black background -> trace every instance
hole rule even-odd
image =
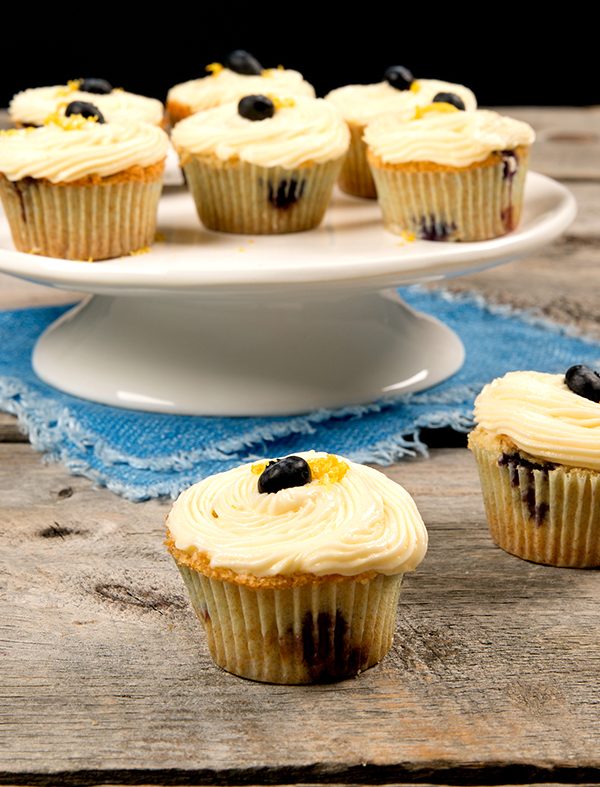
[[[595,25],[578,12],[576,3],[564,8],[560,17],[547,6],[535,7],[536,22],[524,22],[526,8],[494,9],[479,4],[463,14],[454,8],[430,6],[359,6],[305,5],[208,6],[196,11],[183,6],[138,7],[139,21],[125,24],[123,15],[134,6],[124,6],[89,8],[74,5],[71,13],[61,6],[60,25],[56,25],[56,12],[47,26],[37,12],[21,13],[22,29],[17,18],[1,41],[0,104],[5,106],[16,91],[27,87],[62,83],[82,75],[106,78],[115,86],[164,99],[169,87],[177,82],[204,75],[207,62],[220,61],[233,47],[250,50],[266,68],[281,64],[300,70],[321,94],[341,84],[379,81],[389,64],[406,64],[417,77],[433,77],[466,84],[474,90],[481,104],[584,105],[600,102]],[[334,11],[332,19],[322,20],[326,11]]]

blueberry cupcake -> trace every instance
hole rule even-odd
[[[458,84],[430,79],[415,79],[410,71],[401,65],[388,68],[382,82],[364,85],[348,85],[331,91],[326,97],[340,112],[348,124],[351,134],[351,143],[339,179],[339,185],[342,190],[352,195],[365,198],[376,198],[377,194],[375,184],[367,161],[366,148],[363,136],[367,124],[383,114],[390,112],[402,113],[408,111],[408,117],[412,117],[416,108],[428,105],[434,101],[441,101],[450,92],[460,100],[463,109],[474,110],[477,106],[476,98],[469,88]]]
[[[527,123],[486,110],[464,111],[460,97],[449,94],[445,99],[416,110],[412,119],[392,114],[380,117],[367,126],[364,137],[368,147],[368,159],[375,182],[386,228],[395,233],[411,232],[418,238],[437,241],[478,241],[502,236],[516,228],[520,219],[530,147],[535,137],[533,130]]]
[[[485,386],[475,402],[476,429],[469,435],[469,446],[478,463],[486,513],[493,541],[508,552],[537,563],[569,567],[599,567],[600,560],[600,374],[587,367],[580,365],[571,368],[564,374],[548,374],[529,371],[511,372]]]
[[[427,532],[413,500],[403,488],[373,469],[353,463],[338,456],[311,451],[297,456],[248,464],[206,479],[181,494],[167,518],[167,546],[184,579],[195,611],[205,629],[211,654],[217,665],[241,677],[273,683],[294,684],[338,680],[355,675],[380,661],[391,647],[402,575],[418,567],[427,549]]]
[[[170,89],[167,99],[167,109],[170,121],[173,125],[189,115],[227,103],[239,100],[246,95],[275,93],[293,96],[315,97],[314,88],[304,80],[299,72],[281,67],[265,69],[251,54],[243,50],[235,50],[226,57],[224,63],[212,63],[207,66],[208,75],[202,78],[190,80],[176,85]]]
[[[274,96],[249,95],[239,101],[198,113],[180,122],[173,130],[172,141],[178,153],[201,220],[207,228],[226,232],[250,234],[274,234],[308,230],[318,225],[322,219],[349,143],[349,130],[334,108],[324,100],[299,97],[282,99]]]
[[[95,104],[107,122],[120,121],[148,122],[154,125],[164,125],[164,105],[156,99],[131,93],[119,88],[114,88],[105,79],[87,78],[70,81],[65,85],[32,88],[16,93],[9,105],[9,114],[12,121],[17,127],[44,125],[46,118],[54,113],[64,111],[65,107],[75,101]]]
[[[98,107],[80,102],[75,102],[66,108],[66,114],[52,116],[43,127],[16,129],[0,132],[0,197],[9,222],[14,244],[18,250],[53,257],[90,261],[120,256],[149,246],[153,241],[168,139],[163,129],[148,123],[106,123]]]

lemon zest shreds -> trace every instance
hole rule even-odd
[[[270,78],[274,76],[276,71],[281,71],[285,70],[284,66],[280,64],[275,68],[262,69],[261,75],[264,77]]]
[[[414,93],[418,93],[420,90],[420,84],[418,80],[414,80],[411,84],[410,87],[410,91]]]
[[[130,256],[136,256],[148,253],[151,251],[150,246],[145,246],[140,248],[129,252]]]
[[[44,124],[45,126],[56,125],[66,131],[79,130],[85,128],[87,123],[96,123],[98,119],[98,116],[84,117],[80,114],[76,114],[68,116],[62,115],[57,112],[52,113],[45,119]]]
[[[349,469],[348,464],[333,454],[329,454],[326,456],[306,460],[311,470],[311,480],[325,485],[329,485],[341,481]],[[256,462],[251,467],[251,473],[255,475],[260,476],[273,460]]]
[[[73,92],[80,90],[81,80],[77,79],[78,80],[69,80],[66,86],[61,87],[56,93],[60,96],[66,96]]]
[[[266,96],[272,101],[274,106],[277,111],[283,108],[292,108],[296,106],[295,99],[290,97],[282,97],[269,94]]]
[[[411,243],[415,241],[416,237],[415,233],[407,230],[402,230],[400,234],[401,238],[406,242]]]
[[[320,457],[307,460],[311,470],[312,480],[315,480],[324,485],[330,485],[341,481],[349,469],[347,463],[341,460],[333,454],[329,454],[325,457]]]
[[[13,136],[22,135],[26,133],[30,133],[36,130],[36,127],[32,126],[29,126],[22,128],[0,129],[0,136]]]
[[[430,113],[438,113],[442,114],[459,112],[460,110],[453,105],[446,102],[435,102],[423,107],[417,107],[415,113],[415,119],[419,119]]]
[[[209,72],[213,76],[218,75],[224,68],[223,64],[216,62],[206,65],[205,70]]]

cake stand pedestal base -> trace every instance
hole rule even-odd
[[[445,325],[408,307],[393,290],[378,293],[279,298],[263,296],[248,298],[169,295],[142,297],[95,296],[74,308],[46,330],[35,347],[33,367],[41,379],[61,390],[86,399],[120,407],[168,413],[231,416],[292,415],[316,409],[368,403],[387,396],[431,387],[455,373],[464,361],[464,349],[459,338]]]

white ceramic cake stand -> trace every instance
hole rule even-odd
[[[387,395],[424,389],[452,375],[463,364],[464,350],[459,338],[441,322],[412,310],[389,288],[455,276],[512,260],[558,237],[576,214],[573,196],[559,184],[539,174],[528,175],[524,215],[519,229],[503,238],[475,243],[407,242],[383,230],[378,203],[337,194],[320,229],[291,235],[247,237],[208,232],[199,224],[190,195],[182,189],[166,191],[160,203],[159,228],[164,237],[149,253],[95,264],[45,258],[14,251],[5,217],[0,214],[0,270],[21,278],[93,295],[47,329],[35,347],[33,362],[36,373],[52,386],[84,398],[121,407],[175,413],[217,415],[292,414],[314,409],[370,402]]]

